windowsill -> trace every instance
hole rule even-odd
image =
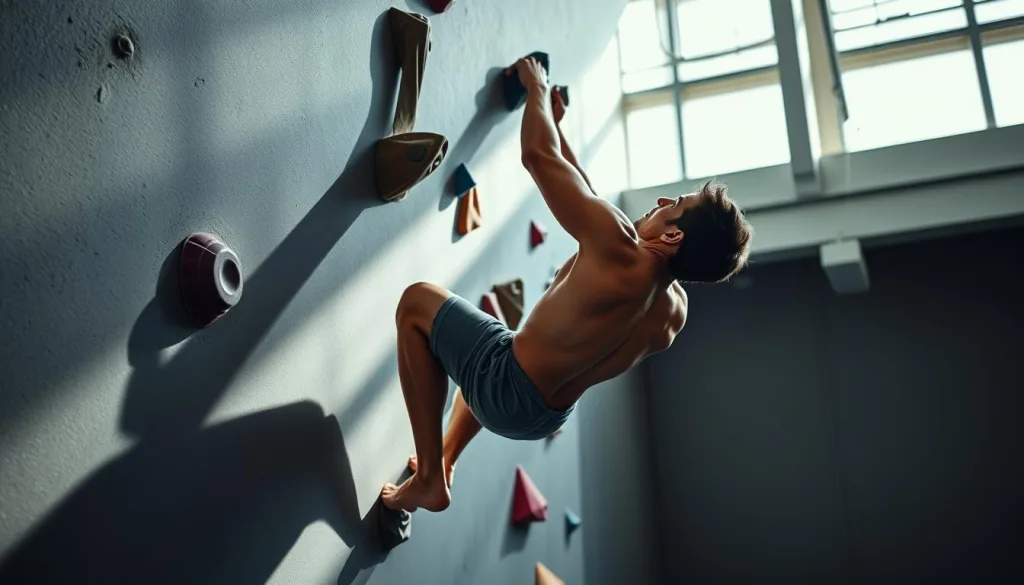
[[[1024,125],[1012,126],[863,151],[824,156],[819,163],[821,188],[818,194],[798,196],[790,165],[784,164],[718,175],[715,179],[728,185],[730,193],[747,211],[797,205],[824,198],[849,196],[1001,172],[1024,167]],[[631,216],[633,210],[648,210],[657,198],[692,191],[704,178],[693,178],[669,184],[626,190],[623,195],[624,211]]]

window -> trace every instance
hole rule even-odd
[[[789,145],[780,84],[776,82],[709,96],[688,98],[685,93],[682,102],[686,177],[702,178],[724,173],[786,163],[789,159]]]
[[[618,41],[620,49],[620,63],[623,74],[622,83],[624,93],[631,93],[672,84],[671,58],[660,40],[664,35],[659,33],[659,21],[655,0],[635,0],[627,4],[620,19],[618,30]]]
[[[1021,122],[1024,93],[1014,81],[1014,62],[1019,72],[1024,53],[1018,41],[1024,37],[1024,0],[828,0],[848,119],[842,126],[846,150],[857,151],[975,131]],[[982,45],[982,36],[999,31],[1002,39]]]
[[[983,50],[997,126],[1006,126],[1024,123],[1024,84],[1021,79],[1022,67],[1024,63],[1024,39],[992,43],[986,45]]]
[[[978,24],[988,24],[1017,18],[1024,17],[1024,0],[975,0],[975,9],[977,17]]]
[[[627,147],[629,163],[630,187],[635,188],[677,182],[683,178],[681,164],[680,148],[677,128],[676,108],[671,102],[634,109],[626,112]]]
[[[836,49],[841,52],[895,42],[963,28],[968,24],[961,0],[832,0],[830,4],[832,12],[832,22],[835,33]]]
[[[784,163],[789,159],[788,140],[776,71],[777,58],[770,0],[631,0],[626,6],[618,28],[631,185],[632,189],[739,170]]]
[[[829,153],[861,151],[1024,123],[1024,85],[1018,81],[1024,57],[1024,0],[793,0],[798,35],[807,29],[807,38],[797,38],[797,52],[809,51],[812,63],[799,72],[810,77],[819,109],[817,119],[808,121],[809,130],[818,132]],[[621,87],[631,189],[699,179],[790,162],[790,148],[773,15],[790,15],[786,5],[765,0],[628,0],[618,30]],[[842,101],[830,111],[832,98]],[[838,81],[829,73],[837,67]]]
[[[941,54],[886,63],[847,71],[843,75],[843,84],[850,115],[844,129],[847,151],[858,151],[986,129],[986,120],[972,54],[969,50],[958,50]]]

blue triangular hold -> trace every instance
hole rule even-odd
[[[460,163],[455,172],[454,179],[454,189],[457,196],[461,196],[477,185],[464,163]]]
[[[580,526],[581,520],[577,515],[567,508],[566,507],[565,513],[566,527],[568,532],[570,533]]]

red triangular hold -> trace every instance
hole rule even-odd
[[[482,310],[495,318],[503,324],[507,326],[507,321],[500,307],[497,296],[494,292],[488,292],[483,294],[482,303]]]
[[[535,247],[541,244],[546,240],[547,232],[543,226],[535,221],[531,221],[530,232],[531,247]]]
[[[548,503],[521,466],[516,465],[516,473],[512,520],[516,524],[541,521],[546,521]]]

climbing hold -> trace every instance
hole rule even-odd
[[[513,67],[511,72],[504,76],[504,96],[506,108],[510,111],[514,110],[525,103],[525,100],[527,91],[520,81],[517,73]],[[527,56],[533,57],[539,62],[546,72],[550,73],[548,54],[543,52],[534,52]]]
[[[570,105],[569,94],[569,90],[568,86],[554,86],[553,89],[561,95],[564,106],[568,107]]]
[[[454,4],[454,0],[429,0],[429,5],[435,12],[440,13],[444,12]]]
[[[448,142],[444,136],[431,133],[408,133],[379,140],[376,147],[376,179],[378,194],[385,201],[395,201],[403,199],[411,188],[434,172],[442,163],[447,152]]]
[[[475,187],[469,190],[459,201],[457,213],[457,223],[456,227],[457,231],[460,235],[465,235],[480,226],[482,222],[479,201],[479,197]]]
[[[542,563],[538,562],[535,569],[535,585],[565,585],[563,581],[559,578],[549,569],[544,565]]]
[[[120,33],[115,36],[113,43],[114,52],[120,57],[124,59],[130,59],[134,56],[135,48],[134,43],[130,36],[124,33]]]
[[[560,268],[552,265],[551,270],[551,275],[545,283],[545,290],[551,287],[550,286],[554,284],[554,282],[558,275]]]
[[[379,511],[378,521],[380,530],[380,540],[385,550],[389,550],[408,540],[411,534],[411,515],[408,511],[391,509],[381,503]]]
[[[570,534],[577,529],[581,525],[581,521],[580,517],[570,510],[571,509],[566,508],[565,513],[566,530]]]
[[[531,221],[530,230],[530,237],[531,247],[535,248],[537,246],[541,244],[546,240],[547,234],[547,229],[536,221]]]
[[[482,310],[496,319],[503,324],[507,324],[505,317],[500,307],[497,296],[493,292],[489,292],[483,294],[482,301]]]
[[[548,503],[544,497],[521,466],[517,464],[516,471],[512,521],[516,524],[543,521],[547,520],[547,511]]]
[[[523,316],[524,299],[522,278],[494,285],[492,291],[496,296],[498,303],[510,329],[516,330]]]
[[[406,12],[393,7],[389,11],[389,19],[392,36],[402,75],[393,127],[393,135],[404,134],[412,131],[415,123],[419,98],[427,59],[430,49],[430,26],[427,17],[418,13]]]
[[[242,272],[240,262],[236,254],[213,235],[204,233],[193,233],[183,241],[180,253],[179,281],[182,300],[187,314],[198,325],[204,327],[213,323],[239,302],[243,289]]]
[[[476,183],[465,164],[461,162],[454,172],[453,184],[454,190],[456,195],[461,197],[471,189],[476,186]]]

